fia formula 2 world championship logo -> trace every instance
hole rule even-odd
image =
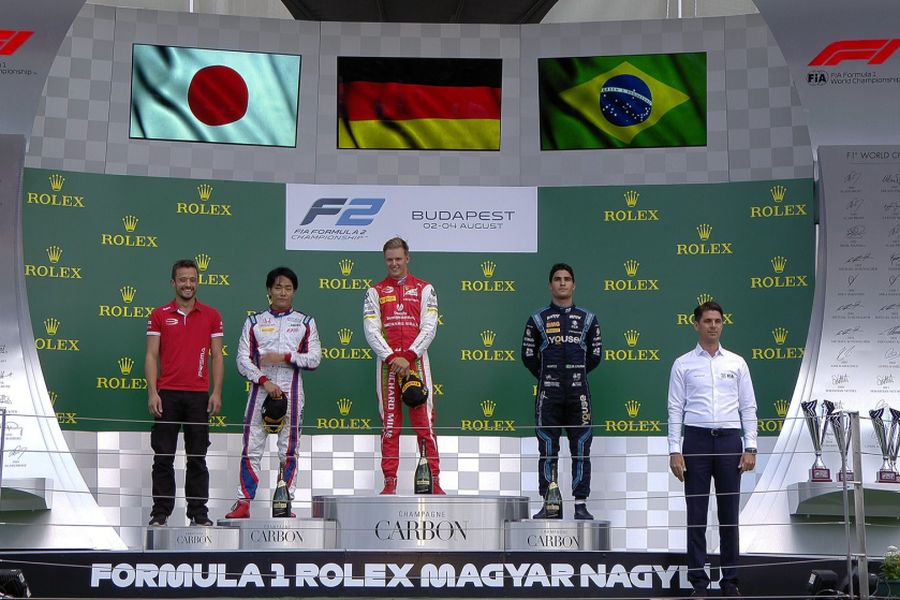
[[[315,200],[300,223],[291,234],[293,240],[354,240],[366,238],[366,228],[372,224],[385,203],[385,198],[341,198],[328,197]]]

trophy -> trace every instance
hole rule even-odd
[[[826,466],[822,458],[822,447],[828,427],[829,418],[834,409],[834,404],[828,400],[823,401],[825,413],[820,421],[816,408],[818,400],[802,401],[801,406],[812,441],[815,454],[815,460],[809,472],[811,482],[832,482],[830,471]]]
[[[888,450],[892,469],[896,474],[897,470],[897,464],[898,452],[900,452],[900,410],[890,408],[891,418],[891,426],[888,435]],[[899,476],[894,482],[900,482]]]
[[[830,416],[831,426],[842,461],[843,465],[838,474],[838,480],[844,482],[853,482],[854,474],[848,463],[848,453],[851,439],[850,416],[846,411],[840,411]]]
[[[883,407],[869,411],[875,436],[882,454],[883,462],[878,472],[877,483],[898,483],[898,474],[895,469],[894,460],[893,436],[897,426],[896,418],[892,419],[890,435],[887,430],[883,418],[885,408]]]

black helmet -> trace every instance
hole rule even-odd
[[[263,426],[268,433],[279,433],[283,427],[287,410],[287,399],[284,394],[279,398],[275,398],[268,394],[262,405],[262,422]]]
[[[402,401],[408,406],[412,408],[417,407],[425,403],[428,397],[428,388],[423,384],[421,380],[414,372],[410,372],[406,377],[401,380],[400,388]]]

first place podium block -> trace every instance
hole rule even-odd
[[[349,550],[459,550],[481,551],[504,550],[506,522],[527,518],[528,497],[516,496],[391,495],[368,497],[344,496],[314,496],[312,508],[313,517],[336,522],[338,534],[337,546]]]

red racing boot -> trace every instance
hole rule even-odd
[[[250,517],[250,502],[245,499],[239,499],[234,504],[231,511],[224,517],[227,519],[244,519]]]
[[[386,477],[383,490],[380,493],[380,495],[396,495],[397,477]]]

